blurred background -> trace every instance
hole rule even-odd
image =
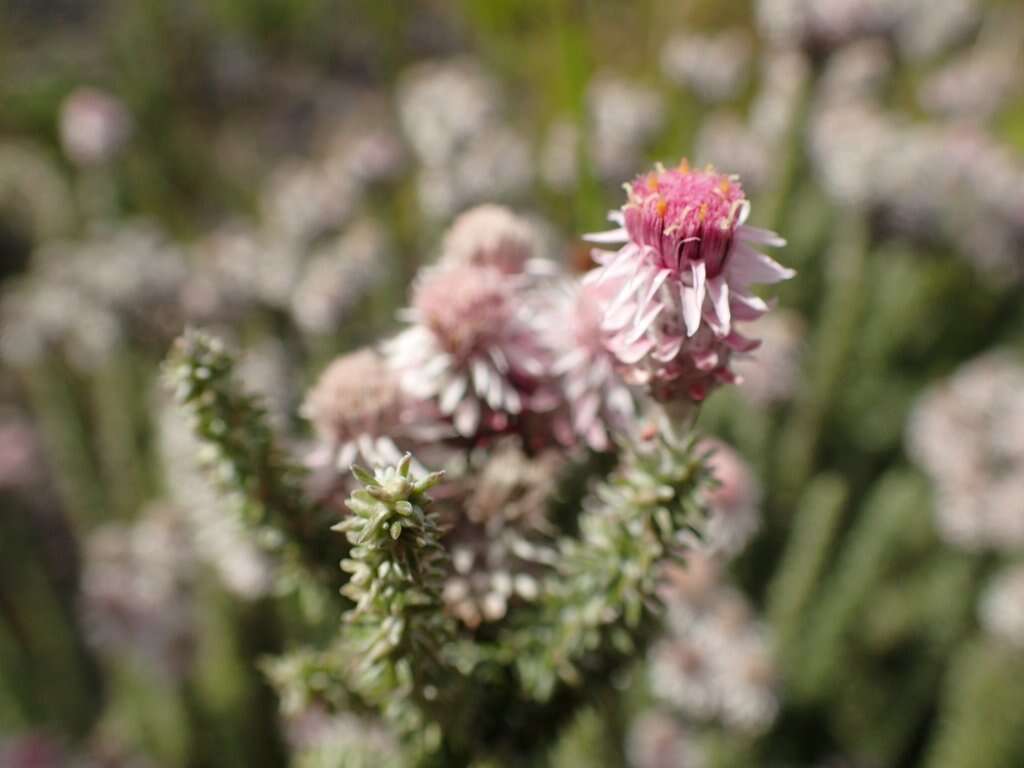
[[[1024,34],[1024,7],[1016,0],[438,0],[3,0],[0,28],[0,766],[341,766],[345,724],[282,718],[259,661],[295,639],[296,598],[279,596],[280,576],[195,469],[196,445],[159,382],[159,363],[185,323],[210,327],[241,351],[245,384],[264,395],[276,425],[302,455],[309,429],[297,413],[306,389],[333,356],[393,332],[414,270],[435,258],[440,237],[455,214],[479,202],[504,202],[531,219],[549,256],[582,271],[590,259],[577,234],[604,228],[605,211],[623,203],[622,183],[657,161],[707,163],[741,176],[757,223],[788,238],[779,260],[799,270],[764,323],[765,347],[745,369],[746,385],[716,393],[703,408],[699,427],[735,447],[733,503],[757,534],[721,579],[696,638],[688,620],[667,632],[627,682],[614,719],[581,716],[547,759],[555,766],[1024,766]],[[725,667],[706,659],[708,646],[727,650]]]

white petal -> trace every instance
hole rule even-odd
[[[687,336],[691,337],[696,333],[699,328],[701,317],[701,306],[698,302],[696,292],[694,288],[683,285],[680,291],[684,323],[686,328]]]
[[[796,274],[795,270],[784,267],[766,255],[759,252],[744,243],[737,243],[732,250],[728,269],[730,280],[741,286],[748,285],[752,283],[775,283],[792,278]]]
[[[440,396],[439,406],[443,414],[450,414],[454,411],[464,396],[468,387],[468,380],[466,376],[462,375],[457,375],[448,382]]]
[[[337,465],[338,469],[347,472],[351,466],[357,459],[358,451],[355,441],[348,441],[342,445],[337,458]]]
[[[576,428],[582,431],[596,418],[601,402],[600,398],[597,393],[588,393],[588,394],[578,402],[576,404]]]
[[[641,308],[646,307],[651,301],[657,292],[671,273],[669,269],[660,269],[653,279],[640,305]]]
[[[609,302],[604,311],[609,314],[613,314],[638,293],[640,288],[650,280],[651,276],[649,270],[642,269],[637,271],[630,280],[624,282],[612,300]]]
[[[447,370],[451,362],[450,356],[445,353],[439,353],[430,357],[420,374],[433,378],[439,376]]]
[[[657,303],[652,306],[648,312],[635,321],[632,328],[626,338],[626,342],[632,344],[644,335],[650,326],[658,316],[664,310],[664,304]]]
[[[749,216],[751,208],[750,204],[748,200],[743,200],[740,206],[737,219],[737,226],[744,226],[746,221]]]
[[[521,399],[517,391],[512,387],[507,387],[505,393],[505,410],[511,414],[517,414],[521,412],[522,408],[522,404]]]
[[[614,332],[622,329],[628,325],[633,313],[633,307],[627,304],[614,312],[606,312],[601,324],[601,329],[607,332]]]
[[[478,395],[483,395],[489,389],[489,368],[482,359],[476,358],[472,361],[471,370],[474,388]]]
[[[488,352],[498,372],[503,375],[509,371],[509,363],[507,358],[501,349],[497,347],[491,347]]]
[[[468,397],[460,403],[454,415],[454,425],[459,434],[465,437],[469,437],[474,435],[479,424],[480,416],[480,403],[473,397]]]
[[[741,240],[773,247],[781,247],[786,245],[786,240],[776,233],[770,230],[758,227],[743,225],[737,229],[737,237]]]
[[[623,363],[630,365],[637,363],[654,348],[654,343],[649,339],[644,338],[634,343],[626,345],[622,344],[616,344],[616,354]]]
[[[770,304],[760,297],[752,294],[742,293],[733,289],[730,294],[730,302],[734,309],[734,315],[736,309],[742,310],[737,314],[749,315],[748,319],[755,319],[766,312],[770,309]]]
[[[731,313],[729,301],[729,288],[723,277],[721,275],[708,282],[708,291],[715,313],[724,333],[728,333],[731,322]]]
[[[622,243],[628,241],[628,234],[624,228],[617,228],[617,229],[591,233],[582,234],[583,241],[603,244]]]
[[[490,378],[488,388],[486,392],[486,400],[489,406],[495,410],[501,407],[504,397],[504,389],[505,383],[501,376],[495,375]]]
[[[706,289],[706,263],[702,260],[691,263],[691,271],[693,279],[693,286],[695,290],[698,306],[703,307]]]

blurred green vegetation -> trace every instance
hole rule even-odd
[[[704,406],[699,427],[733,443],[753,464],[765,487],[765,529],[734,569],[735,577],[768,620],[778,640],[783,708],[775,727],[755,739],[708,728],[714,766],[810,766],[846,754],[855,766],[1010,767],[1024,764],[1023,656],[980,632],[975,617],[979,591],[1007,556],[958,552],[938,539],[932,521],[934,490],[907,458],[903,439],[908,415],[921,391],[985,349],[1001,345],[1024,353],[1024,309],[1018,282],[983,279],[953,245],[886,230],[869,211],[832,200],[809,165],[806,120],[790,134],[781,171],[760,189],[751,221],[779,230],[790,240],[782,259],[801,273],[779,291],[779,304],[800,314],[809,330],[797,389],[791,400],[762,408],[735,391],[720,391]],[[112,0],[92,2],[9,0],[0,9],[0,143],[30,147],[67,182],[58,213],[23,217],[25,192],[0,173],[0,291],[39,267],[36,248],[51,238],[88,232],[89,177],[61,153],[58,116],[68,94],[83,84],[101,87],[122,99],[134,123],[131,141],[103,173],[114,218],[150,217],[185,244],[227,218],[259,215],[261,182],[285,158],[315,156],[322,115],[357,89],[379,93],[389,105],[401,75],[415,62],[469,53],[503,85],[510,119],[537,148],[553,120],[568,115],[581,127],[578,181],[565,191],[534,183],[529,198],[564,238],[602,227],[605,211],[621,204],[621,189],[600,179],[587,152],[587,89],[596,74],[611,71],[653,86],[666,98],[665,127],[646,150],[650,161],[689,155],[710,108],[692,92],[663,84],[657,53],[671,32],[695,34],[737,27],[748,31],[755,69],[768,44],[755,34],[752,3],[708,0],[424,0]],[[41,729],[76,747],[107,731],[161,765],[253,767],[286,763],[275,698],[257,666],[298,634],[299,598],[272,595],[248,604],[234,600],[205,566],[196,576],[196,665],[185,680],[168,681],[137,665],[101,661],[88,647],[74,601],[78,584],[59,582],[41,552],[54,531],[27,524],[39,502],[0,488],[0,736]],[[23,369],[0,368],[0,400],[29,412],[42,439],[62,535],[81,538],[104,522],[136,519],[147,502],[166,493],[155,435],[153,393],[166,344],[131,340],[98,370],[86,374],[55,353]],[[287,341],[294,359],[293,384],[301,391],[332,356],[390,331],[412,274],[431,257],[441,231],[422,212],[408,173],[364,203],[393,236],[400,263],[348,326],[311,342],[277,309],[260,308],[234,325],[243,348],[268,335]],[[620,765],[624,754],[605,743],[647,699],[638,682],[610,714],[585,709],[547,758],[552,765]],[[898,61],[884,106],[924,122],[915,88],[937,62]],[[1020,87],[983,130],[1021,159],[1024,149],[1024,99]],[[729,108],[742,116],[757,96],[756,72]],[[811,81],[819,80],[826,61],[813,59]],[[989,0],[984,6],[1013,9],[1015,0]],[[333,632],[333,617],[324,617],[319,630]]]

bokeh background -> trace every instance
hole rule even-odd
[[[656,161],[707,163],[740,175],[753,204],[752,220],[789,238],[779,260],[799,271],[764,324],[765,347],[745,369],[746,385],[716,393],[703,408],[699,427],[734,446],[743,478],[736,502],[759,533],[729,568],[700,632],[671,629],[626,681],[612,714],[585,712],[545,760],[553,766],[1024,766],[1024,26],[1024,6],[1014,0],[434,0],[4,0],[0,23],[0,766],[344,766],[345,724],[283,718],[259,662],[294,640],[298,596],[280,597],[280,578],[194,467],[197,448],[159,381],[159,363],[185,323],[210,327],[241,351],[245,384],[265,396],[276,425],[301,455],[310,431],[297,412],[305,391],[332,356],[393,332],[414,270],[435,258],[441,234],[457,213],[479,202],[504,202],[531,219],[549,256],[582,271],[590,260],[578,234],[603,228],[605,211],[622,203],[621,184]]]

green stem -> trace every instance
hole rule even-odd
[[[855,341],[864,299],[864,284],[869,232],[865,213],[850,210],[842,220],[837,245],[830,255],[826,278],[825,293],[821,316],[802,390],[799,394],[792,414],[781,435],[776,473],[779,506],[793,506],[813,470],[816,451],[827,416],[842,382]]]

